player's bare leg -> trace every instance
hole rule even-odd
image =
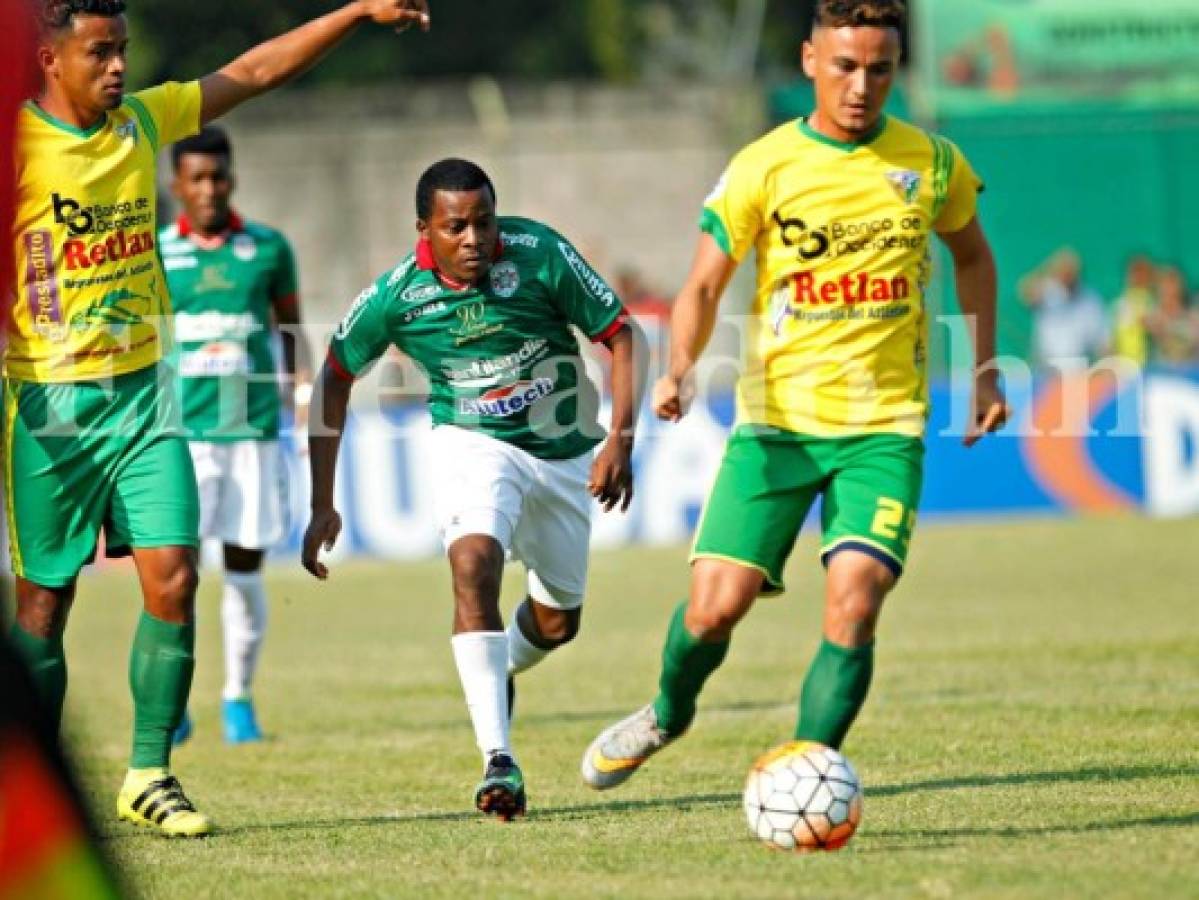
[[[553,651],[573,640],[578,634],[581,621],[581,607],[567,608],[554,608],[529,595],[517,609],[507,629],[509,652],[507,690],[509,720],[513,718],[515,699],[515,676],[538,664]]]
[[[194,669],[194,600],[198,580],[194,547],[172,546],[134,549],[133,553],[143,593],[144,609],[135,635],[130,664],[130,682],[134,703],[134,734],[130,768],[118,798],[118,816],[135,824],[156,829],[168,836],[200,837],[211,832],[211,822],[190,803],[178,781],[169,772],[171,739],[185,712]]]
[[[765,576],[758,569],[721,559],[700,558],[693,564],[690,600],[676,609],[667,636],[657,698],[653,702],[601,732],[585,752],[581,767],[582,777],[593,789],[607,789],[623,783],[651,756],[681,735],[690,725],[696,711],[696,700],[708,676],[724,661],[733,629],[751,608],[761,590]]]
[[[76,590],[76,582],[63,587],[50,588],[16,577],[16,616],[9,638],[27,664],[44,710],[56,729],[60,723],[67,682],[67,669],[63,645],[63,635]]]
[[[505,554],[500,543],[489,535],[472,534],[461,537],[450,546],[448,556],[451,568],[455,603],[452,648],[479,748],[484,758],[484,775],[475,792],[475,805],[481,811],[507,821],[525,812],[526,796],[523,776],[513,757],[510,743],[507,687],[508,643],[499,609],[499,596]]]
[[[873,669],[874,634],[885,597],[896,583],[897,573],[877,558],[857,550],[847,549],[834,553],[828,560],[827,569],[823,640],[803,682],[795,737],[839,748],[867,696]]]

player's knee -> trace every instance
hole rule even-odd
[[[495,554],[485,550],[471,548],[457,552],[450,558],[456,596],[463,597],[468,595],[489,597],[498,595],[502,573],[502,557],[497,561]]]
[[[702,641],[720,641],[729,639],[735,627],[744,614],[740,605],[718,595],[709,595],[697,602],[693,600],[688,606],[685,617],[685,626],[692,635]]]
[[[196,567],[191,560],[184,558],[159,576],[154,592],[157,603],[174,611],[190,616],[193,610],[195,593],[198,587],[199,578]]]

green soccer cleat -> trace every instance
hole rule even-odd
[[[488,761],[483,779],[476,788],[475,803],[477,809],[487,815],[494,815],[502,821],[509,822],[519,815],[524,815],[526,810],[526,794],[523,774],[512,758],[504,753],[493,753]]]
[[[652,703],[606,729],[587,748],[581,764],[581,773],[584,781],[595,790],[607,790],[626,782],[647,759],[677,738],[658,727],[656,715]]]
[[[151,828],[168,837],[203,837],[211,834],[212,826],[208,817],[197,811],[185,795],[178,780],[161,769],[148,773],[129,772],[117,800],[118,817],[139,826]]]

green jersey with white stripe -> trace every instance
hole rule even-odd
[[[280,303],[294,303],[297,287],[294,257],[287,240],[278,231],[259,224],[235,219],[224,240],[208,248],[193,240],[184,219],[160,232],[159,241],[175,313],[176,356],[182,389],[184,425],[191,439],[209,441],[276,439],[279,430],[280,402],[275,360],[271,347],[272,307]]]
[[[419,364],[431,383],[428,404],[435,425],[451,424],[476,430],[509,443],[545,460],[577,457],[595,445],[605,434],[596,421],[598,395],[584,371],[572,325],[593,341],[605,340],[623,321],[624,309],[613,291],[567,240],[547,226],[524,218],[500,217],[502,251],[481,283],[459,290],[445,285],[424,253],[412,253],[359,295],[338,328],[329,347],[333,366],[355,377],[393,345]]]

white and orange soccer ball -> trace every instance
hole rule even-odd
[[[857,828],[862,814],[862,792],[859,778],[848,760],[837,751],[815,742],[792,741],[771,750],[759,758],[750,770],[744,794],[744,807],[750,830],[771,848],[801,852],[839,849],[847,843]]]

